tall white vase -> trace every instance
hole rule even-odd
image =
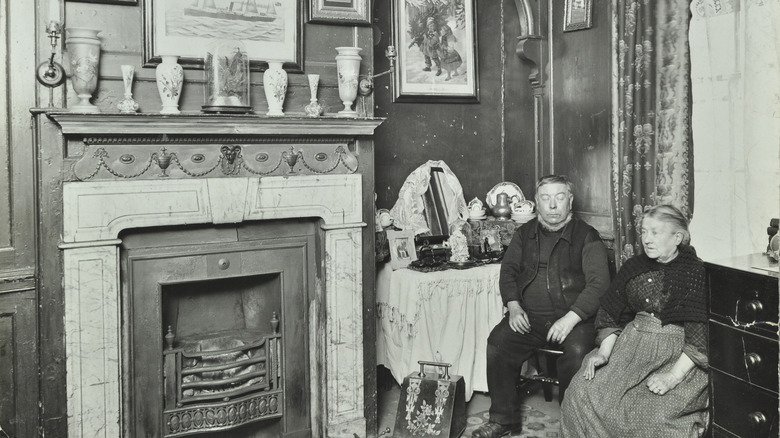
[[[98,107],[89,102],[97,86],[100,55],[100,41],[98,37],[99,29],[83,28],[66,28],[67,35],[66,43],[70,64],[70,77],[73,88],[80,100],[69,109],[74,112],[93,113],[101,112]]]
[[[267,116],[284,116],[283,107],[287,89],[288,81],[287,72],[282,68],[283,62],[279,61],[268,61],[269,68],[263,73],[263,84],[268,106]]]
[[[157,67],[155,72],[157,87],[162,103],[162,107],[161,114],[179,114],[178,104],[181,94],[183,82],[183,69],[178,63],[178,56],[174,55],[161,55],[162,62]]]
[[[336,47],[338,54],[335,58],[337,66],[339,98],[341,99],[345,108],[337,113],[343,117],[357,117],[357,112],[351,108],[357,96],[358,83],[361,58],[359,54],[362,49],[358,47]]]

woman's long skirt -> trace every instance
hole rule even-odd
[[[632,322],[627,325],[616,341],[609,363],[596,370],[594,378],[590,381],[583,379],[584,365],[575,376],[566,393],[561,409],[561,424],[563,437],[613,437],[617,438],[634,437],[701,437],[708,423],[709,378],[706,371],[696,366],[678,386],[663,395],[656,395],[647,388],[646,381],[653,373],[669,371],[680,356],[684,342],[683,328],[673,324],[662,326],[660,320],[645,312],[640,312]]]

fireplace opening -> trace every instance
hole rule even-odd
[[[122,265],[123,323],[125,330],[123,377],[125,392],[125,436],[168,437],[180,436],[254,438],[277,436],[294,437],[311,435],[311,387],[309,379],[308,310],[318,254],[315,223],[306,221],[282,221],[226,227],[188,228],[168,230],[146,230],[123,237]]]

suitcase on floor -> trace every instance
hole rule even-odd
[[[449,368],[451,364],[436,362],[418,361],[420,365],[420,372],[413,372],[406,377],[403,382],[393,432],[393,436],[397,438],[405,438],[434,436],[440,438],[456,438],[462,434],[466,426],[465,397],[465,385],[463,377],[449,374]],[[426,365],[440,368],[435,371],[425,370]]]

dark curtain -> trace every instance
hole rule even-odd
[[[613,96],[612,183],[614,207],[617,264],[642,251],[639,227],[645,208],[656,204],[672,204],[679,208],[690,218],[693,212],[693,149],[691,129],[691,94],[688,34],[690,19],[690,3],[686,0],[613,0]]]

